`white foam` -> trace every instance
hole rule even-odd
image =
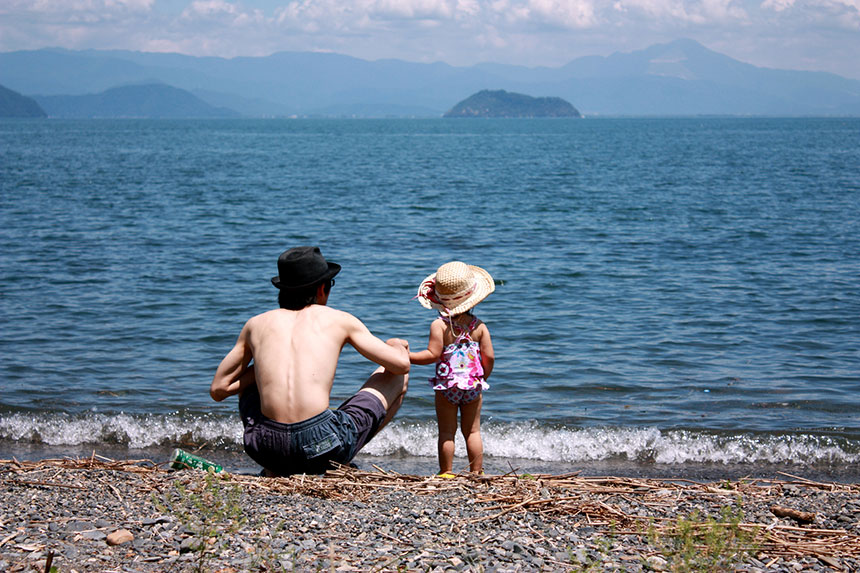
[[[230,443],[241,444],[242,427],[239,419],[186,417],[177,414],[161,416],[147,416],[92,414],[81,416],[72,416],[51,414],[29,415],[17,413],[0,417],[0,438],[16,441],[54,445],[75,445],[105,442],[126,445],[130,448],[141,448],[191,440],[196,443]]]
[[[550,462],[579,463],[592,461],[615,460],[665,464],[710,463],[732,464],[769,463],[809,464],[822,463],[845,465],[860,462],[860,441],[808,434],[791,435],[717,434],[701,431],[622,427],[580,428],[542,426],[535,423],[491,423],[483,425],[484,454],[489,457],[526,459]],[[136,448],[191,443],[237,449],[242,447],[242,426],[237,417],[214,416],[105,414],[93,413],[82,415],[14,413],[0,416],[0,439],[56,446],[107,443]],[[375,437],[362,452],[371,456],[410,456],[435,457],[437,450],[436,424],[432,421],[413,422],[396,421]],[[459,433],[454,444],[458,457],[465,456],[465,442]]]
[[[485,456],[528,459],[552,462],[579,463],[592,461],[615,460],[665,464],[706,463],[743,463],[852,464],[860,461],[860,442],[844,440],[841,444],[827,436],[807,435],[715,435],[704,432],[677,430],[662,431],[656,428],[562,428],[541,426],[535,423],[485,425],[482,432]],[[434,423],[399,423],[395,422],[378,435],[363,451],[367,454],[381,456],[395,455],[436,456],[436,429]],[[458,456],[465,454],[465,442],[459,433],[454,443]]]

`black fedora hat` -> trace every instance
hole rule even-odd
[[[314,285],[332,278],[341,270],[341,266],[335,263],[326,261],[318,247],[303,246],[290,249],[282,253],[278,259],[278,269],[279,275],[271,279],[274,286],[280,289],[297,289]]]

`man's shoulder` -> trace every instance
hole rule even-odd
[[[266,311],[256,315],[248,319],[247,323],[250,324],[257,322],[261,322],[269,320],[281,315],[285,312],[285,309],[271,309],[273,310]]]
[[[298,311],[290,311],[296,313],[297,316],[302,316],[317,321],[324,321],[332,323],[342,323],[346,324],[359,320],[349,312],[343,311],[326,305],[312,304]]]
[[[349,322],[358,320],[355,316],[348,312],[325,305],[313,305],[304,309],[309,310],[319,316],[331,320],[341,322]]]
[[[265,322],[273,320],[279,320],[283,318],[297,318],[303,315],[310,318],[333,321],[339,321],[348,322],[358,319],[348,312],[340,310],[324,305],[312,304],[300,310],[275,309],[264,312],[255,316],[248,320],[249,324],[256,322]]]
[[[298,321],[297,328],[304,329],[308,328],[315,332],[324,333],[324,336],[343,343],[357,330],[361,329],[361,322],[350,313],[323,305],[313,305],[302,310]]]
[[[262,325],[272,320],[276,311],[272,310],[255,315],[248,319],[246,321],[243,327],[243,332],[250,333],[257,330],[262,327]]]

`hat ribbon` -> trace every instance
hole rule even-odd
[[[440,298],[440,303],[445,305],[447,308],[456,307],[461,302],[470,297],[474,292],[477,287],[477,281],[475,280],[470,288],[463,292],[462,294],[458,293],[452,296],[436,294],[436,296]]]
[[[450,315],[452,307],[456,307],[459,303],[469,298],[475,291],[478,285],[477,279],[475,279],[471,287],[466,290],[462,294],[458,293],[451,297],[444,296],[447,300],[443,301],[435,289],[435,276],[434,278],[426,280],[420,285],[418,294],[413,297],[413,299],[423,297],[430,301],[443,307],[444,313]]]
[[[421,297],[425,298],[431,302],[437,304],[443,304],[436,295],[435,290],[435,277],[430,279],[426,280],[420,285],[418,294],[415,295],[411,300]]]

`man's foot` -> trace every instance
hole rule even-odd
[[[438,474],[435,476],[437,477],[448,479],[451,479],[456,478],[456,475],[449,472],[442,472]]]

